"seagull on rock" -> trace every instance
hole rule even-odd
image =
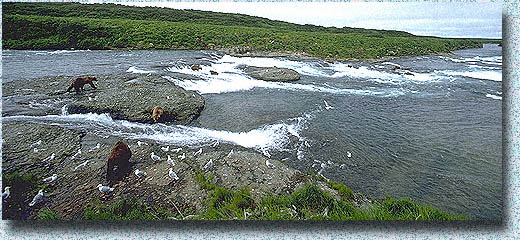
[[[53,175],[42,180],[45,182],[50,183],[56,180],[57,178],[57,174],[53,174]]]
[[[270,168],[274,168],[275,167],[274,164],[272,164],[269,160],[265,160],[267,161],[265,162],[267,167]]]
[[[160,161],[160,157],[159,156],[154,154],[154,152],[152,152],[151,155],[151,159],[154,161]]]
[[[193,154],[193,156],[199,155],[202,154],[202,149],[201,147],[198,151]]]
[[[43,160],[44,161],[49,161],[54,159],[55,158],[55,154],[53,153],[48,157]]]
[[[182,149],[183,148],[178,148],[176,149],[172,149],[171,152],[174,152],[179,153]]]
[[[352,156],[351,152],[347,151],[347,157],[349,158],[353,157]]]
[[[45,149],[40,149],[34,148],[33,151],[33,153],[37,153],[43,151],[45,151]]]
[[[183,153],[183,154],[178,156],[178,157],[180,160],[184,160],[186,157],[185,153]]]
[[[4,200],[8,198],[10,194],[10,190],[9,192],[10,187],[5,187],[4,192],[2,194],[2,199]]]
[[[231,155],[235,152],[233,152],[233,148],[228,154],[227,156],[228,158],[232,156]]]
[[[141,177],[145,176],[148,174],[144,171],[142,171],[138,169],[136,169],[134,173],[135,173],[136,176],[140,178]]]
[[[324,100],[325,108],[326,110],[330,110],[335,108],[330,105]]]
[[[107,193],[115,190],[113,189],[115,188],[112,188],[108,186],[103,186],[102,184],[98,184],[97,189],[98,187],[98,190],[102,193]]]
[[[79,165],[74,168],[74,171],[80,170],[84,168],[85,166],[86,168],[86,164],[87,165],[89,161],[87,159],[86,161]]]
[[[31,145],[32,147],[36,147],[40,145],[41,145],[42,141],[43,140],[40,140],[36,142]]]
[[[209,168],[213,166],[213,161],[211,158],[205,165],[203,168],[204,170]]]
[[[169,146],[165,147],[161,147],[161,148],[164,152],[168,152],[169,150]]]
[[[100,143],[97,143],[97,145],[89,150],[89,152],[92,152],[97,150],[100,149],[101,146]]]
[[[175,162],[173,160],[170,156],[170,155],[167,156],[168,160],[167,158],[167,163],[173,166],[175,166]]]
[[[43,190],[39,190],[38,194],[36,194],[33,198],[33,199],[29,204],[30,208],[31,207],[40,202],[43,201],[44,196],[43,194]]]
[[[72,156],[71,159],[73,159],[78,158],[81,154],[81,149],[79,149],[77,153]]]
[[[175,172],[174,172],[173,168],[169,168],[169,175],[168,173],[169,177],[170,177],[174,180],[179,180],[179,178]]]

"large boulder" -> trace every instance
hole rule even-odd
[[[240,67],[247,75],[251,77],[259,80],[270,81],[282,82],[295,81],[300,79],[300,75],[297,71],[290,69],[286,68],[270,67],[265,67],[245,66]]]
[[[123,77],[111,76],[98,78],[99,82],[98,90],[94,92],[94,96],[81,98],[68,106],[69,113],[86,113],[90,112],[99,113],[109,113],[112,118],[137,122],[154,123],[152,116],[154,108],[158,107],[162,108],[165,117],[159,119],[163,122],[188,123],[198,117],[203,109],[205,102],[203,97],[199,94],[193,91],[188,91],[178,86],[159,76],[149,75],[132,75]]]

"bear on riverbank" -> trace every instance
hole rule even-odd
[[[94,77],[90,77],[81,77],[77,78],[73,81],[69,87],[66,92],[68,92],[74,88],[77,94],[84,90],[83,88],[85,84],[89,84],[92,88],[97,89],[97,88],[93,83],[93,81],[97,81],[98,80]]]
[[[107,163],[107,173],[106,178],[111,181],[114,180],[119,180],[123,178],[127,174],[130,169],[130,164],[129,160],[132,155],[131,151],[126,143],[120,141],[115,144],[112,150],[111,154],[109,156]]]

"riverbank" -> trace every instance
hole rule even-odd
[[[33,4],[8,4],[3,6],[4,49],[27,49],[38,50],[61,49],[151,49],[194,50],[219,50],[238,56],[279,56],[303,58],[317,58],[339,60],[366,60],[393,57],[449,53],[455,50],[482,47],[482,43],[491,42],[501,43],[501,40],[471,39],[456,39],[416,36],[405,32],[372,30],[349,28],[327,28],[309,25],[301,25],[236,14],[222,14],[198,11],[130,7],[107,4]],[[156,14],[150,15],[141,12],[158,10]],[[39,6],[32,10],[30,6]]]

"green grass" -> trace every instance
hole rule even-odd
[[[61,220],[62,218],[62,216],[48,208],[43,208],[39,210],[37,215],[36,218],[38,220]]]
[[[107,205],[96,199],[89,203],[86,208],[83,215],[83,219],[88,220],[153,220],[168,219],[171,217],[171,213],[162,208],[153,208],[136,199],[132,198],[129,199],[123,198]]]
[[[328,28],[310,25],[301,25],[236,14],[225,14],[209,12],[166,9],[139,8],[116,5],[27,3],[21,4],[3,4],[3,49],[117,49],[121,48],[142,49],[202,49],[219,50],[240,47],[246,51],[259,52],[300,53],[319,58],[348,59],[373,59],[388,56],[420,55],[438,53],[446,53],[459,49],[481,47],[483,42],[496,40],[468,39],[452,39],[432,37],[421,37],[398,31],[385,31],[349,28]]]
[[[392,199],[388,197],[383,201],[375,201],[362,206],[354,207],[353,194],[351,189],[340,183],[328,182],[329,186],[338,191],[341,199],[336,199],[313,184],[308,184],[290,194],[277,196],[271,195],[263,197],[255,202],[247,188],[241,188],[235,191],[211,183],[212,177],[205,178],[200,172],[197,176],[201,188],[209,191],[206,201],[206,209],[200,213],[197,219],[214,220],[248,219],[252,220],[468,220],[463,216],[450,214],[429,206],[419,204],[413,201],[405,199]]]

